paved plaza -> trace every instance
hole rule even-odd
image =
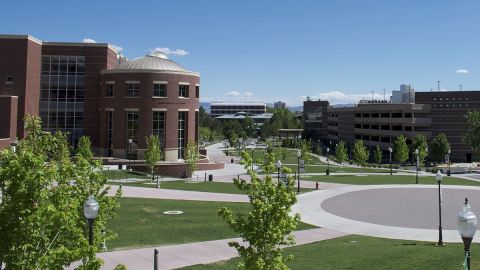
[[[428,185],[386,185],[356,186],[352,185],[335,189],[311,192],[303,194],[298,197],[299,201],[294,207],[294,212],[301,214],[302,221],[317,226],[336,230],[347,233],[387,238],[437,242],[438,238],[439,211],[438,206],[438,190],[436,186]],[[464,197],[469,197],[474,212],[480,213],[480,188],[467,186],[448,186],[442,188],[442,204],[443,238],[445,242],[462,242],[456,228],[456,218],[464,202]],[[475,241],[479,240],[477,233]]]

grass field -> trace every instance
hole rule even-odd
[[[366,185],[389,184],[415,184],[416,180],[415,175],[407,176],[409,175],[362,175],[358,176],[352,175],[337,175],[335,176],[305,176],[300,178],[303,180],[325,182],[333,183],[348,184]],[[458,178],[445,176],[443,178],[442,185],[457,185],[476,186],[480,186],[480,182]],[[419,176],[419,184],[438,184],[434,176]]]
[[[109,228],[118,234],[117,238],[107,242],[108,250],[174,244],[238,237],[230,228],[222,218],[217,215],[217,209],[222,206],[229,207],[235,213],[246,213],[250,208],[250,204],[244,203],[211,202],[195,201],[169,200],[134,198],[120,198],[121,207],[117,210],[117,218],[110,223]],[[162,212],[170,210],[181,210],[185,214],[177,215],[166,215]],[[304,229],[315,228],[309,224],[300,223],[298,229]]]
[[[413,269],[426,270],[463,269],[463,244],[448,244],[443,247],[437,247],[432,243],[395,240],[358,236],[348,236],[344,237],[286,249],[284,253],[294,255],[294,260],[288,263],[289,269],[304,269],[327,270],[337,269],[382,270],[394,269],[397,270],[409,270]],[[202,270],[207,269],[219,270],[234,269],[236,264],[240,260],[237,258],[223,262],[206,265],[200,265],[183,268],[180,268],[184,270]],[[478,256],[472,255],[472,269],[478,269],[480,265]],[[478,250],[480,245],[476,244],[472,246],[472,250]]]
[[[149,179],[149,176],[143,173],[134,171],[122,170],[105,170],[100,172],[103,174],[108,178],[106,179],[119,179],[132,178]]]
[[[182,190],[204,192],[222,193],[235,194],[246,194],[245,192],[238,189],[233,183],[215,182],[197,182],[175,181],[166,181],[160,183],[160,188],[165,189]],[[153,183],[149,180],[145,181],[132,183],[127,183],[109,182],[112,184],[121,184],[125,186],[131,186],[151,188],[156,188],[156,182],[154,181]],[[306,192],[314,190],[310,189],[301,188],[301,192]]]

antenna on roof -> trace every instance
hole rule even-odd
[[[464,85],[460,84],[459,85],[459,90],[462,91],[462,86]]]
[[[383,90],[384,101],[386,101],[386,98],[385,93],[386,89],[384,87]]]
[[[440,92],[440,82],[442,81],[438,80],[437,83],[437,91]]]

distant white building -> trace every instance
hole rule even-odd
[[[414,88],[410,85],[409,85],[404,84],[400,85],[400,90],[396,90],[392,91],[392,95],[390,98],[390,102],[399,104],[402,103],[415,103],[415,92]]]
[[[286,107],[286,103],[281,101],[278,101],[274,103],[274,108],[277,109],[285,109]]]
[[[211,103],[211,113],[210,113],[212,117],[216,117],[224,115],[229,115],[241,113],[245,113],[249,115],[255,115],[262,114],[266,113],[266,107],[267,107],[265,103],[238,103],[220,102]]]

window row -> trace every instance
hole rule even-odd
[[[166,83],[154,83],[153,88],[149,91],[151,91],[153,97],[162,97],[164,98],[168,96],[167,88],[168,84]],[[130,97],[140,97],[140,83],[126,83],[126,91],[125,96]],[[190,96],[190,85],[186,84],[179,84],[177,93],[178,97],[189,98]],[[105,97],[115,97],[115,83],[106,83],[106,90]],[[199,87],[200,86],[196,85],[195,90],[195,98],[199,98]]]

